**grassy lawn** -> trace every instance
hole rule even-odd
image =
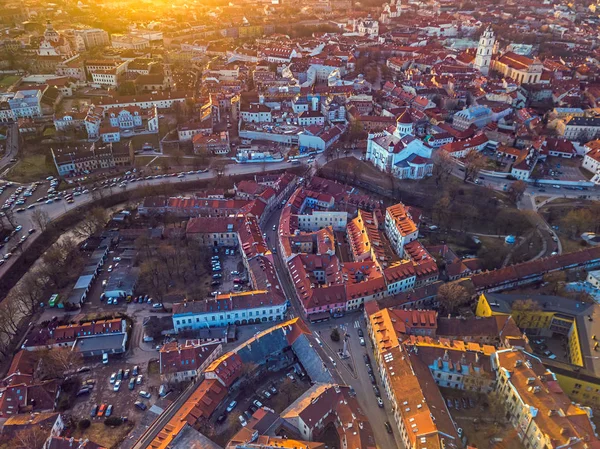
[[[129,422],[117,427],[113,427],[105,426],[103,422],[92,422],[90,427],[82,431],[78,429],[74,431],[72,436],[76,439],[88,439],[101,446],[110,449],[119,447],[119,445],[134,426],[133,422]]]
[[[595,175],[595,174],[587,170],[582,167],[580,167],[580,171],[583,177],[587,180],[591,180]]]
[[[157,151],[159,147],[159,137],[155,134],[148,134],[146,135],[138,135],[131,138],[132,145],[134,150],[138,150],[142,148],[144,144],[148,143],[152,145]]]
[[[559,237],[561,244],[563,253],[568,253],[572,252],[579,251],[584,248],[580,243],[582,241],[575,241],[570,238],[563,233],[559,232]]]
[[[147,370],[148,375],[155,375],[159,374],[160,369],[158,360],[153,360],[148,363],[148,372]]]
[[[536,204],[539,204],[549,199],[551,197],[547,196],[536,196],[535,199]]]
[[[47,177],[50,175],[57,176],[57,172],[50,156],[35,154],[37,155],[28,155],[22,158],[9,172],[7,178],[12,181],[24,183],[36,181]]]
[[[8,75],[0,79],[0,87],[8,87],[10,86],[20,79],[20,77],[15,75]]]

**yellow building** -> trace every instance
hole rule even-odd
[[[600,305],[593,303],[585,303],[564,297],[540,295],[528,295],[485,293],[480,295],[476,309],[476,316],[512,315],[517,325],[531,337],[537,335],[546,337],[559,336],[565,337],[568,362],[561,362],[555,359],[542,358],[543,362],[555,372],[560,385],[573,401],[600,406]]]

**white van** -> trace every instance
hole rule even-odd
[[[103,353],[102,360],[104,365],[108,364],[108,355],[107,353]]]
[[[336,363],[332,357],[329,357],[330,360],[334,367],[336,367]]]

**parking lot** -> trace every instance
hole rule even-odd
[[[247,274],[242,262],[242,257],[238,249],[220,248],[214,248],[213,250],[211,262],[213,266],[211,286],[211,294],[217,292],[223,293],[244,291],[249,288],[247,281]],[[221,267],[220,271],[214,271],[217,264]],[[234,282],[235,278],[243,282]],[[219,275],[221,276],[215,279]]]
[[[78,419],[105,420],[106,414],[99,415],[97,409],[95,417],[90,415],[96,406],[100,408],[101,404],[112,405],[112,411],[111,416],[122,417],[127,417],[135,420],[137,415],[147,412],[134,407],[135,401],[141,401],[148,407],[155,403],[158,398],[160,379],[158,373],[148,374],[148,364],[138,366],[138,375],[142,375],[140,383],[134,382],[133,390],[129,388],[129,383],[133,376],[134,365],[121,358],[111,357],[107,366],[100,363],[85,366],[90,367],[90,371],[78,375],[81,385],[79,392],[88,382],[94,386],[88,394],[81,394],[76,397],[72,410],[72,415]],[[119,388],[115,390],[116,378],[119,370],[123,370],[123,378],[125,370],[129,370],[129,377],[122,379]],[[142,398],[139,394],[141,390],[150,394],[151,398]],[[114,372],[115,382],[111,384],[111,376]]]
[[[275,372],[262,372],[237,390],[231,393],[223,402],[211,417],[211,426],[207,431],[214,434],[209,437],[218,444],[224,446],[235,433],[242,428],[242,419],[247,422],[255,411],[262,406],[270,408],[276,413],[280,413],[310,388],[310,379],[303,371],[295,370],[292,365],[285,369]],[[302,376],[298,375],[296,371],[301,372]],[[231,408],[232,401],[236,404]]]
[[[468,445],[482,449],[491,449],[499,446],[505,449],[522,449],[523,447],[514,428],[506,421],[503,409],[493,404],[493,397],[488,395],[445,388],[440,388],[450,413],[455,423],[460,435],[464,435]]]

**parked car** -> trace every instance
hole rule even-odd
[[[134,405],[138,408],[142,410],[143,411],[147,409],[147,407],[144,403],[140,401],[136,401]]]
[[[227,406],[226,410],[229,414],[237,405],[237,401],[233,400],[235,401],[229,402],[231,403]]]
[[[139,385],[141,384],[143,380],[143,376],[142,375],[138,375],[136,379],[136,384]]]
[[[107,404],[103,404],[105,403],[101,404],[98,410],[97,415],[99,417],[103,416],[106,410],[107,406]]]
[[[112,373],[110,377],[110,383],[113,384],[115,383],[117,375],[116,373]]]
[[[364,335],[363,330],[360,328],[358,328],[357,331],[359,337],[363,337]]]
[[[382,408],[384,407],[384,404],[381,398],[382,397],[377,397],[377,402],[379,407]]]
[[[216,419],[216,423],[219,424],[223,423],[226,419],[227,415],[224,413],[223,413]]]
[[[119,391],[121,385],[121,381],[119,380],[117,380],[114,385],[113,390],[115,391]]]
[[[384,421],[384,425],[386,429],[386,431],[390,434],[394,433],[393,432],[392,428],[389,422],[387,420],[385,423]]]
[[[90,417],[95,417],[97,414],[98,409],[98,405],[94,405],[91,410],[90,415]]]
[[[140,396],[145,398],[148,399],[152,398],[150,393],[143,390],[138,393],[139,395]]]
[[[85,395],[90,393],[91,389],[86,386],[86,387],[81,388],[77,393],[77,396]]]
[[[137,376],[139,372],[139,368],[137,365],[133,367],[132,376]]]
[[[254,400],[253,403],[257,408],[259,408],[263,407],[263,404],[258,400]]]
[[[110,417],[112,413],[112,409],[113,407],[112,405],[108,405],[107,409],[106,407],[105,417]]]
[[[247,425],[247,421],[246,420],[244,417],[245,416],[240,415],[238,418],[242,426],[245,427]]]
[[[360,337],[359,339],[359,343],[361,346],[365,346],[366,344],[364,338]]]
[[[133,390],[135,386],[135,378],[132,377],[129,381],[129,382],[128,386],[129,390]]]

